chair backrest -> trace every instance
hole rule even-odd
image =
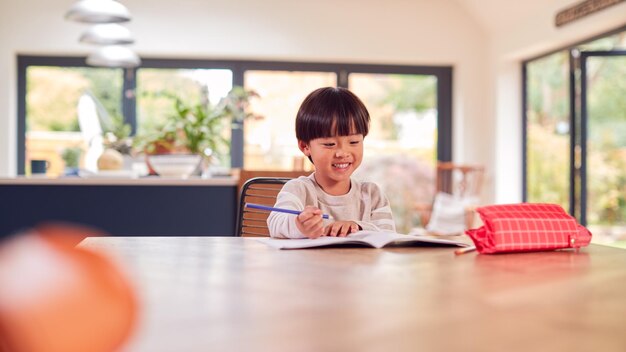
[[[280,178],[296,178],[302,176],[306,176],[310,175],[314,171],[307,171],[301,170],[295,171],[273,170],[254,170],[240,169],[239,172],[238,190],[238,194],[241,194],[242,188],[246,181],[253,178],[259,177]]]
[[[439,162],[437,166],[436,187],[436,191],[448,193],[460,198],[474,198],[478,201],[481,193],[484,173],[484,167],[477,165],[466,165],[456,164],[452,162]]]
[[[292,179],[283,177],[256,177],[247,180],[241,188],[240,198],[238,210],[237,225],[237,236],[256,237],[264,237],[269,236],[269,230],[266,222],[270,212],[254,209],[245,208],[245,203],[254,203],[269,206],[274,206],[276,197],[286,182]]]

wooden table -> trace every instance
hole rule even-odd
[[[521,351],[626,351],[626,250],[594,245],[577,252],[571,251],[502,255],[480,255],[473,253],[454,257],[452,248],[339,248],[281,251],[247,238],[209,237],[110,237],[85,239],[79,246],[110,253],[121,262],[134,283],[143,305],[137,330],[127,345],[129,351]]]

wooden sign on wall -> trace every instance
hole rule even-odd
[[[579,19],[588,15],[617,4],[622,2],[626,0],[586,0],[558,12],[555,19],[555,23],[557,27],[561,26]]]

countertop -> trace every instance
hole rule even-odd
[[[178,178],[171,178],[155,176],[151,177],[127,178],[117,178],[91,177],[87,178],[77,177],[60,177],[56,178],[19,176],[17,177],[8,177],[0,178],[0,185],[91,185],[142,186],[236,186],[238,181],[237,177],[232,176],[201,178],[202,177]]]

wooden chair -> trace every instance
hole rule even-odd
[[[250,179],[257,177],[289,178],[296,178],[302,176],[306,176],[310,175],[314,171],[306,171],[302,170],[294,171],[272,170],[253,170],[241,169],[238,173],[238,186],[237,191],[240,196],[244,183]]]
[[[275,204],[276,197],[284,184],[291,179],[308,175],[313,171],[287,171],[265,170],[240,170],[239,175],[239,202],[236,231],[236,235],[250,237],[269,236],[269,232],[266,221],[270,212],[252,209],[248,209],[244,207],[246,202],[272,206]]]
[[[439,162],[437,166],[437,176],[436,180],[437,184],[436,190],[451,194],[461,198],[475,197],[479,197],[481,192],[484,173],[484,167],[476,165],[461,165],[450,162]]]
[[[451,162],[438,162],[436,176],[436,194],[440,192],[448,193],[460,199],[474,199],[477,203],[480,199],[480,195],[482,188],[484,173],[484,167],[477,165],[464,165]],[[432,214],[432,203],[428,204],[418,203],[413,207],[419,214],[422,226],[426,227]],[[474,213],[475,206],[468,206],[465,211],[466,223],[467,229],[473,226],[475,211]]]
[[[269,230],[266,222],[270,212],[254,209],[245,208],[245,203],[254,203],[269,206],[274,206],[277,195],[287,181],[291,180],[291,178],[270,177],[256,177],[248,180],[242,185],[238,210],[237,227],[237,236],[256,237],[265,237],[269,236]]]

